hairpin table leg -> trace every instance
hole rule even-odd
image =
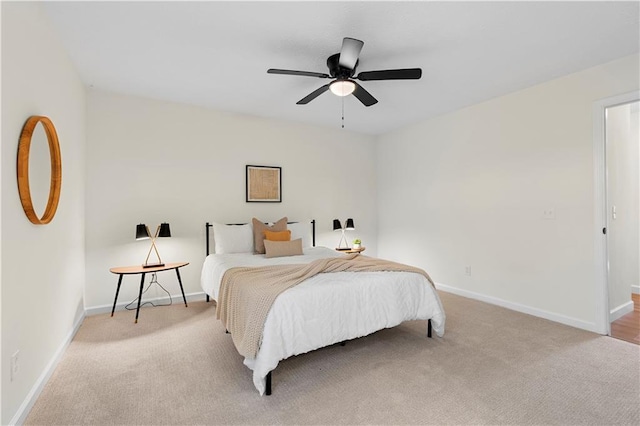
[[[137,308],[136,312],[135,323],[139,322],[138,321],[139,312],[143,290],[145,275],[146,275],[143,271],[141,278],[139,293]]]
[[[113,317],[116,306],[117,301],[122,280],[123,276],[123,274],[119,274],[119,276],[117,288],[114,300],[113,309],[112,307],[111,317]]]
[[[179,272],[179,268],[175,268],[178,280],[181,290],[183,298],[185,305],[185,307],[188,307],[186,298],[184,292],[180,274]]]

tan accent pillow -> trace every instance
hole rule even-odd
[[[290,241],[291,239],[291,232],[290,230],[282,231],[266,231],[263,231],[266,240],[273,241]]]
[[[301,255],[303,254],[302,245],[302,239],[297,239],[290,241],[276,241],[264,240],[265,249],[266,249],[265,257],[268,258],[281,257],[288,256]]]
[[[283,231],[287,230],[287,217],[283,217],[271,226],[266,225],[261,221],[255,218],[252,219],[254,238],[254,253],[259,254],[265,254],[265,250],[264,241],[265,237],[264,235],[264,231]]]

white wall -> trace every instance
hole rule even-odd
[[[594,185],[592,106],[595,100],[638,89],[638,56],[634,55],[479,104],[381,136],[377,145],[379,246],[379,257],[399,259],[425,268],[435,280],[461,293],[477,296],[587,329],[596,328],[596,283],[594,268]],[[467,265],[471,267],[471,277],[465,274]],[[544,219],[545,210],[554,218]]]
[[[2,326],[2,197],[0,193],[0,423],[2,420],[2,379],[3,377],[2,370],[3,365],[2,360],[2,340],[1,336]],[[0,144],[0,187],[1,189],[3,180],[2,175],[2,158],[3,158],[1,146],[3,144]],[[2,85],[1,83],[2,79],[2,67],[0,67],[0,97],[1,99]],[[0,100],[0,125],[2,120],[2,103]],[[0,26],[2,22],[2,7],[0,4]],[[0,31],[0,42],[1,44],[2,35]],[[2,138],[1,132],[0,134],[0,138]],[[0,47],[0,53],[1,51],[1,45]],[[0,64],[1,62],[1,56],[0,58]]]
[[[341,235],[331,231],[333,218],[354,217],[357,231],[347,233],[350,239],[361,237],[368,253],[375,255],[377,230],[375,152],[372,138],[339,129],[337,121],[335,130],[245,116],[184,105],[90,90],[88,100],[88,120],[86,220],[86,243],[87,269],[86,304],[88,309],[111,306],[118,278],[108,272],[110,267],[142,264],[149,247],[149,241],[134,241],[135,224],[143,222],[153,229],[164,220],[171,224],[172,239],[158,239],[157,243],[163,262],[187,261],[192,263],[181,271],[186,294],[200,292],[200,272],[204,257],[204,225],[207,220],[222,223],[250,221],[254,216],[269,222],[286,215],[290,220],[317,219],[318,245],[336,246]],[[245,168],[246,164],[282,167],[282,203],[245,203]],[[125,277],[118,302],[128,302],[137,297],[139,278]],[[174,294],[180,293],[173,273],[164,273],[157,277]],[[150,297],[163,295],[151,292]]]
[[[2,269],[1,273],[2,335],[1,369],[2,373],[2,425],[12,421],[31,392],[37,387],[43,373],[69,337],[83,314],[84,268],[84,153],[85,131],[85,90],[41,8],[37,3],[2,2],[2,104],[1,189]],[[37,226],[27,220],[19,199],[16,180],[16,155],[19,136],[26,119],[32,115],[47,115],[57,128],[62,156],[63,177],[61,196],[56,216],[50,224]],[[10,381],[10,357],[19,349],[19,371],[14,381]]]
[[[606,128],[606,154],[608,174],[608,188],[607,193],[609,209],[608,242],[609,264],[609,308],[611,312],[631,303],[632,286],[640,284],[640,277],[638,273],[639,254],[638,239],[640,215],[639,206],[640,187],[638,185],[638,175],[639,137],[637,105],[632,115],[631,103],[607,109]],[[616,215],[614,218],[612,210],[615,205]]]

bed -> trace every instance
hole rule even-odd
[[[445,315],[442,305],[435,289],[423,275],[412,272],[383,272],[348,272],[320,273],[282,292],[275,300],[266,317],[259,347],[255,356],[246,356],[243,363],[253,371],[253,383],[261,395],[271,393],[272,372],[281,360],[327,346],[365,336],[385,328],[391,328],[409,320],[426,320],[425,334],[431,337],[432,330],[440,337],[444,335]],[[263,254],[253,254],[253,245],[246,240],[250,238],[250,224],[223,225],[206,223],[206,256],[201,275],[201,285],[208,298],[218,301],[220,296],[220,285],[226,272],[234,268],[285,265],[303,265],[324,259],[343,258],[344,254],[332,249],[315,246],[315,221],[286,224],[291,230],[291,238],[301,238],[303,247],[301,255],[268,258]],[[210,228],[214,228],[216,254],[210,254]]]

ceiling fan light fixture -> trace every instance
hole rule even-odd
[[[347,96],[353,93],[356,87],[355,82],[348,80],[336,80],[330,84],[330,88],[331,92],[338,96],[342,97]]]

